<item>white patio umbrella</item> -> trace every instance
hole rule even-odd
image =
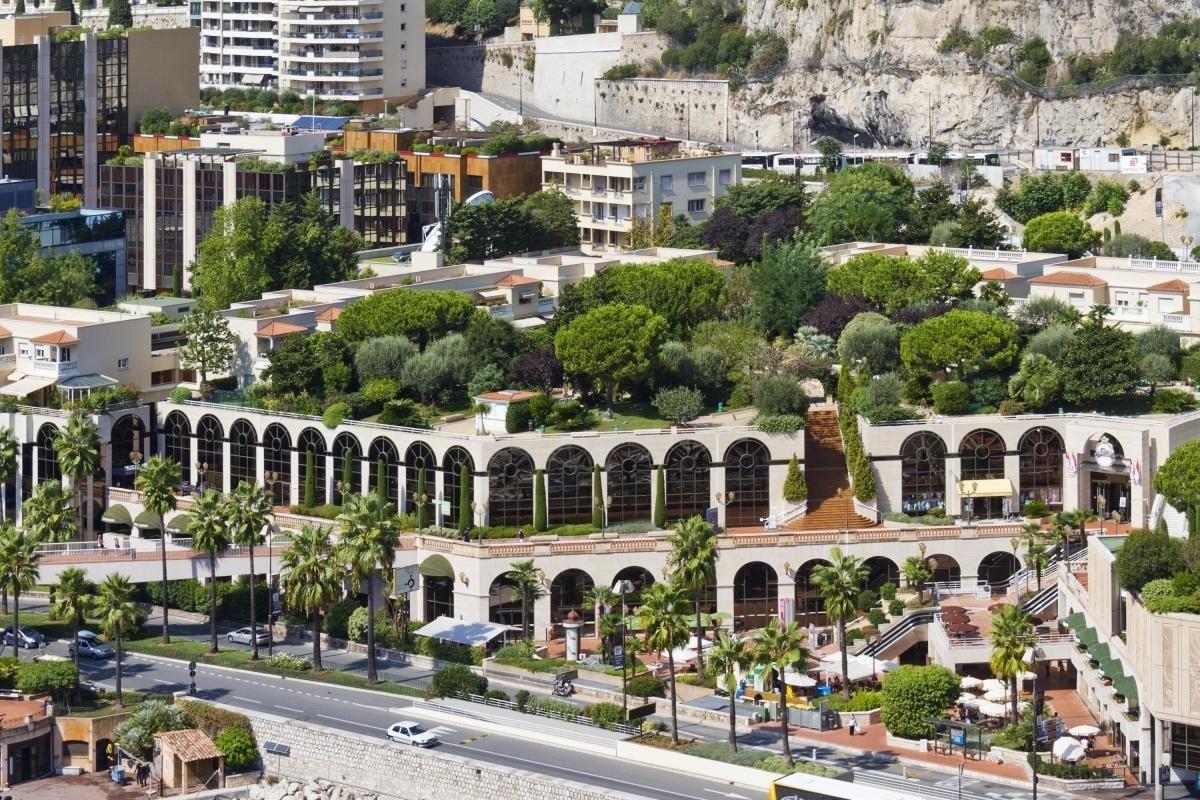
[[[995,678],[984,679],[980,684],[980,688],[984,691],[990,691],[994,689],[1006,689],[1006,684],[1002,681]]]
[[[973,709],[977,707],[980,702],[988,702],[982,700],[976,696],[968,693],[962,693],[956,702],[957,703]]]
[[[989,717],[1000,718],[1005,717],[1008,713],[1008,708],[1003,704],[984,700],[978,703],[977,708],[979,712]]]
[[[816,685],[817,681],[811,677],[805,674],[788,670],[785,674],[785,682],[790,686],[798,688],[810,688]]]
[[[1100,734],[1100,729],[1094,725],[1086,724],[1071,727],[1068,732],[1073,737],[1092,737]]]
[[[1065,762],[1076,762],[1082,759],[1085,754],[1083,747],[1079,741],[1071,737],[1061,737],[1054,742],[1052,749],[1054,756]]]
[[[1009,697],[1008,691],[1002,688],[998,689],[994,688],[988,690],[983,694],[983,698],[988,701],[1002,703],[1006,701]]]
[[[973,676],[963,676],[960,681],[960,687],[964,689],[972,689],[980,687],[983,682],[982,680]]]
[[[1017,675],[1017,679],[1023,683],[1026,682],[1031,681],[1036,679],[1036,674],[1032,672],[1028,671],[1023,671]]]

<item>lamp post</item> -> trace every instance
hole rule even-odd
[[[477,520],[476,523],[480,530],[479,534],[476,538],[476,542],[481,545],[483,540],[483,533],[482,529],[487,521],[487,515],[488,501],[472,501],[471,505],[472,511]],[[465,541],[469,541],[470,533],[464,532]]]
[[[730,491],[724,495],[720,492],[715,493],[714,497],[718,505],[727,511],[727,507],[735,502],[737,495],[737,491]],[[725,530],[729,527],[726,520]]]
[[[627,633],[627,619],[626,596],[627,592],[632,590],[632,581],[617,579],[612,588],[614,593],[619,594],[622,612],[621,617],[621,635],[620,652],[622,675],[622,722],[628,722],[626,663],[628,658],[626,645]]]
[[[275,619],[275,593],[273,569],[273,539],[276,528],[271,522],[265,526],[267,540],[268,558],[268,573],[267,577],[268,597],[268,657],[273,656],[273,627]],[[270,488],[272,501],[275,500],[277,489],[282,477],[278,472],[270,471],[264,474],[264,484]]]

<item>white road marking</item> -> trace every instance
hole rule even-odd
[[[377,726],[368,725],[358,722],[321,714],[315,716],[317,716],[321,718],[328,719],[362,728],[365,728],[374,731],[378,730]]]
[[[281,705],[274,706],[279,709],[295,713],[302,713],[304,712],[300,709],[293,708]]]
[[[257,704],[262,704],[262,701],[257,700],[238,696],[230,696],[235,700]]]

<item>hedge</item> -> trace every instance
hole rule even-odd
[[[430,695],[437,697],[452,697],[469,694],[482,695],[488,690],[488,681],[486,677],[478,675],[465,665],[456,664],[444,668],[435,673],[430,684]]]
[[[627,683],[627,694],[642,697],[665,697],[665,692],[662,680],[652,675],[640,675],[630,679]]]

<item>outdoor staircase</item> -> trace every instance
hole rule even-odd
[[[805,440],[805,474],[808,487],[807,514],[785,527],[794,530],[856,529],[874,527],[874,522],[855,513],[853,498],[839,496],[839,491],[849,488],[849,480],[836,409],[809,409],[806,415]]]

